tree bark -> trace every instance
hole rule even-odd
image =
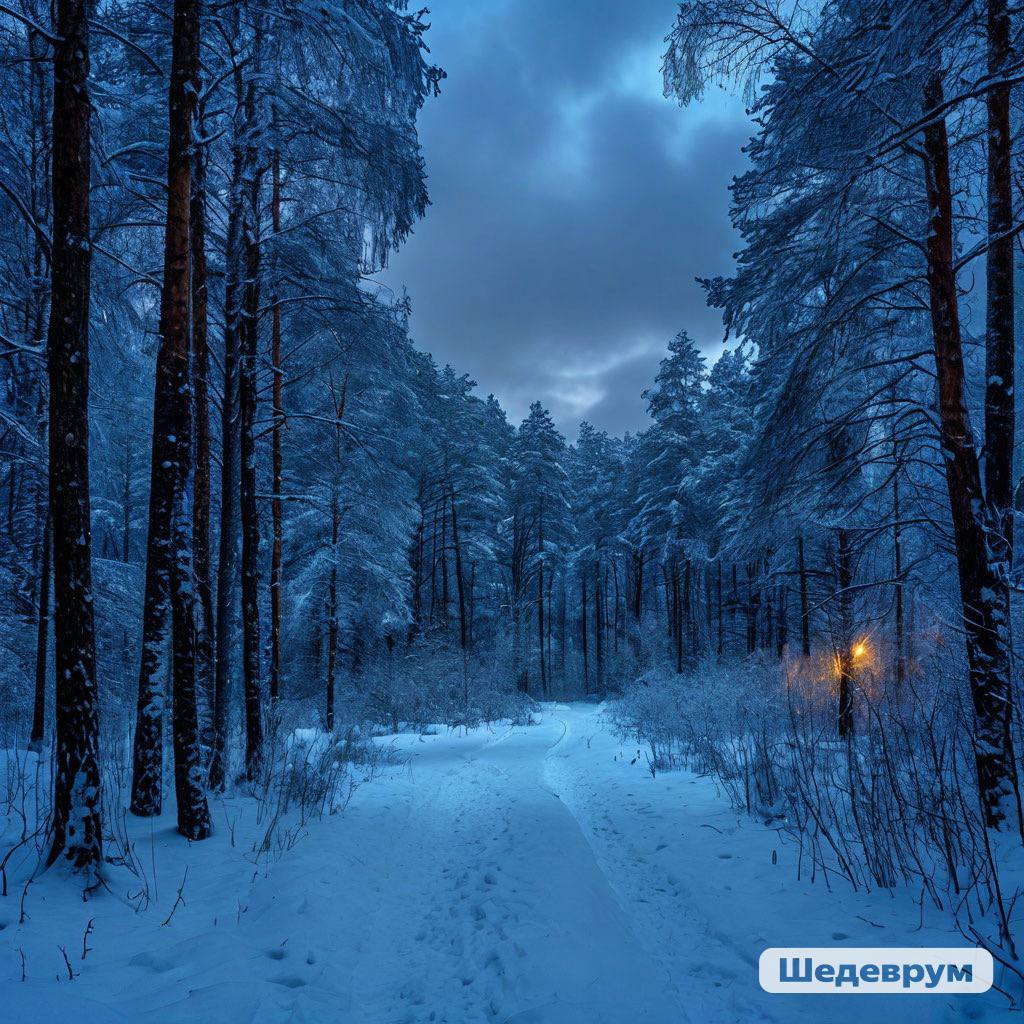
[[[332,401],[335,410],[334,455],[337,477],[333,484],[331,498],[331,568],[328,590],[328,639],[325,718],[327,732],[333,732],[335,722],[335,703],[337,648],[339,630],[338,613],[338,546],[340,541],[341,509],[339,492],[342,468],[342,429],[346,408],[349,375],[346,371],[339,394],[335,393],[332,380]]]
[[[686,632],[687,658],[692,663],[696,652],[696,637],[695,633],[696,625],[692,605],[692,563],[688,557],[684,563],[683,592],[683,616]]]
[[[985,497],[990,517],[989,556],[996,574],[1009,578],[1013,554],[1013,462],[1015,425],[1014,260],[1012,177],[1012,139],[1010,119],[1011,85],[999,84],[986,93],[988,132],[987,174],[987,214],[988,242],[986,280],[986,367],[984,473]],[[989,75],[995,80],[1005,73],[1010,53],[1010,16],[1006,0],[987,0],[987,59]]]
[[[894,467],[892,484],[893,504],[893,554],[895,638],[895,677],[898,694],[905,677],[905,646],[904,601],[902,551],[901,507],[899,483],[899,450],[895,439],[893,446]]]
[[[801,619],[801,651],[804,658],[809,657],[811,652],[810,639],[810,628],[808,582],[808,576],[806,566],[804,541],[802,534],[797,537]]]
[[[246,273],[241,330],[239,392],[240,442],[240,515],[242,531],[241,596],[246,745],[245,770],[248,781],[255,779],[259,770],[263,740],[262,705],[260,685],[259,558],[259,517],[257,495],[256,450],[257,374],[257,355],[260,282],[259,202],[260,180],[254,150],[247,159],[249,171],[247,216],[245,222],[245,251]],[[254,117],[250,115],[248,147],[253,151],[256,143],[252,136]],[[254,98],[250,92],[250,105]]]
[[[717,607],[717,636],[716,653],[718,660],[722,659],[724,651],[723,595],[722,564],[721,559],[719,559],[717,569],[716,597]]]
[[[837,651],[837,667],[839,679],[838,722],[838,734],[842,737],[851,736],[854,728],[853,705],[854,669],[852,607],[852,560],[848,532],[844,529],[838,529],[837,584],[839,611],[839,623]]]
[[[587,620],[588,600],[586,576],[584,572],[580,577],[581,593],[581,633],[584,691],[585,695],[589,693],[589,659],[588,626]]]
[[[194,156],[190,211],[192,276],[191,283],[192,308],[195,452],[193,533],[192,537],[194,573],[200,614],[197,635],[197,673],[210,709],[215,706],[214,630],[215,626],[211,569],[210,518],[211,504],[211,448],[209,406],[208,292],[206,246],[206,152],[198,145]],[[201,117],[197,117],[197,125],[202,125]]]
[[[467,607],[461,545],[458,528],[456,505],[454,492],[450,495],[451,513],[451,523],[455,560],[455,567],[460,629],[460,647],[465,652],[468,647]]]
[[[166,440],[174,455],[171,537],[172,697],[172,725],[178,832],[194,841],[209,837],[212,827],[204,789],[200,757],[196,684],[196,645],[194,572],[192,554],[193,526],[191,494],[193,482],[193,397],[191,371],[192,312],[191,229],[193,130],[200,64],[200,24],[198,0],[175,0],[169,106],[168,191],[164,273],[161,308],[161,348],[167,346],[172,390],[166,398],[175,435]]]
[[[752,654],[756,651],[758,630],[757,625],[758,614],[760,603],[760,595],[755,593],[754,584],[757,569],[757,565],[748,562],[746,566],[747,580],[747,605],[746,609],[747,619],[747,654]]]
[[[932,117],[924,131],[924,171],[929,213],[926,240],[928,286],[937,375],[940,432],[958,568],[974,718],[975,750],[979,793],[987,826],[996,830],[1011,825],[1021,828],[1021,812],[1011,729],[1013,706],[1009,636],[1009,594],[1007,577],[996,572],[989,558],[981,475],[965,399],[965,377],[954,264],[953,218],[947,129],[944,117]],[[924,90],[923,107],[926,114],[943,104],[944,89],[939,73],[930,76]]]
[[[676,673],[681,674],[683,670],[683,619],[681,593],[681,587],[678,563],[673,564],[672,587],[675,648]]]
[[[210,768],[210,789],[223,790],[226,781],[232,659],[232,614],[238,551],[239,517],[239,427],[237,411],[238,368],[244,284],[243,275],[244,174],[245,170],[243,85],[240,70],[236,70],[236,125],[233,147],[225,259],[226,269],[223,373],[224,377],[221,410],[221,472],[219,542],[217,577],[214,696],[214,739]]]
[[[47,661],[48,645],[52,531],[48,513],[43,525],[43,538],[39,569],[39,586],[37,608],[37,626],[35,680],[32,727],[31,728],[29,749],[42,752],[45,729],[45,699],[47,676]]]
[[[537,598],[538,618],[537,617],[540,663],[540,672],[542,693],[546,695],[548,691],[548,682],[545,657],[544,585],[544,547],[543,510],[541,510],[538,521],[538,554],[539,558],[538,573]]]
[[[340,513],[336,493],[332,501],[332,528],[331,532],[332,562],[328,592],[328,634],[327,667],[325,702],[325,723],[327,732],[333,732],[335,721],[335,700],[337,645],[338,639],[337,582],[337,569],[336,556],[339,539]]]
[[[776,653],[779,660],[784,657],[788,640],[788,607],[789,599],[788,588],[785,583],[781,583],[778,588],[776,611]]]
[[[56,0],[56,41],[54,45],[53,148],[52,175],[53,205],[51,312],[48,332],[50,509],[53,530],[56,746],[53,791],[53,809],[47,865],[64,855],[75,867],[96,871],[102,862],[101,783],[98,755],[99,732],[92,583],[89,472],[89,322],[91,251],[89,196],[91,147],[90,132],[88,5],[84,0]]]
[[[272,374],[272,423],[271,434],[272,456],[272,537],[270,595],[270,618],[271,640],[269,683],[271,701],[276,701],[280,696],[283,518],[282,488],[283,475],[282,431],[284,422],[282,394],[283,387],[281,315],[280,299],[275,279],[275,292],[271,299],[272,313],[271,352]],[[281,231],[281,200],[280,155],[275,149],[272,160],[272,226],[275,236]]]

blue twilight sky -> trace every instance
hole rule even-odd
[[[480,393],[494,392],[517,423],[533,400],[542,400],[570,438],[583,417],[612,432],[642,427],[646,417],[641,391],[651,383],[668,341],[684,326],[709,355],[718,353],[723,332],[718,312],[707,309],[695,277],[729,272],[737,240],[728,222],[729,179],[743,168],[742,148],[751,130],[741,100],[720,92],[685,110],[661,95],[660,59],[676,7],[671,0],[431,0],[430,58],[448,71],[441,98],[430,100],[419,122],[433,206],[381,279],[397,290],[405,284],[413,301],[412,331],[418,345],[478,380]]]

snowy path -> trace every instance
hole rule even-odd
[[[0,930],[0,997],[10,1009],[68,1015],[81,1022],[216,1020],[219,1024],[287,1022],[381,1024],[492,1022],[515,1024],[623,1024],[637,1022],[868,1021],[906,1011],[891,997],[771,997],[757,988],[757,955],[766,945],[904,945],[919,908],[884,894],[827,893],[822,883],[796,882],[793,847],[759,824],[737,819],[709,782],[681,772],[651,778],[643,758],[612,734],[600,708],[547,704],[540,725],[395,739],[410,762],[361,788],[345,814],[314,825],[309,836],[263,876],[246,869],[220,829],[216,840],[186,850],[166,831],[157,838],[178,860],[191,858],[187,903],[163,929],[162,914],[131,915],[109,898],[83,906],[47,879],[36,918],[60,918],[63,938],[32,924]],[[85,920],[95,918],[90,954],[75,982],[54,981],[64,965],[54,946],[80,949]],[[945,997],[915,997],[915,1020],[962,1020]],[[926,930],[910,941],[922,944],[960,944],[955,936]],[[990,996],[969,1006],[973,1017],[994,1015],[1000,1004]],[[26,949],[30,982],[19,983],[18,948]],[[163,878],[162,906],[172,904],[177,883]],[[0,925],[12,924],[10,901],[1,902]]]

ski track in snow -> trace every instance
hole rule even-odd
[[[344,814],[312,825],[309,836],[263,875],[225,848],[225,807],[218,807],[218,836],[188,848],[166,828],[156,831],[161,905],[137,916],[108,896],[83,904],[69,892],[66,880],[43,876],[26,904],[32,920],[18,926],[16,899],[0,900],[0,1003],[12,1019],[75,1019],[77,1023],[217,1021],[221,1024],[430,1024],[578,1024],[874,1021],[912,1010],[915,1020],[930,1022],[1003,1017],[1000,998],[849,996],[768,996],[757,985],[757,955],[768,945],[962,945],[941,917],[908,935],[922,914],[911,894],[853,894],[843,881],[796,880],[795,846],[756,822],[738,818],[711,782],[681,771],[651,777],[642,754],[614,735],[601,709],[592,705],[548,704],[539,725],[395,738],[410,763],[362,786]],[[191,866],[185,901],[166,928],[158,925],[172,904],[185,862]],[[66,946],[79,977],[68,983],[58,945]],[[87,960],[77,959],[88,919],[95,921]],[[25,951],[29,980],[22,984],[19,948]]]

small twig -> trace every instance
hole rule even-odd
[[[884,925],[879,924],[867,918],[860,915],[856,915],[858,919],[859,919],[870,925],[872,927],[879,929],[884,929]]]
[[[63,945],[58,945],[64,959],[68,975],[68,981],[74,981],[76,976],[74,971],[66,949]]]
[[[178,889],[176,899],[168,916],[162,923],[161,927],[169,925],[179,905],[183,905],[185,903],[183,895],[183,891],[187,881],[188,871],[188,867],[186,867],[181,885]]]
[[[93,948],[88,946],[88,939],[94,930],[94,919],[90,918],[87,924],[82,941],[82,951],[81,958],[84,962],[88,952]]]
[[[19,924],[24,924],[28,918],[25,909],[25,902],[28,890],[34,879],[30,876],[27,880],[23,889],[20,902],[20,909]]]

